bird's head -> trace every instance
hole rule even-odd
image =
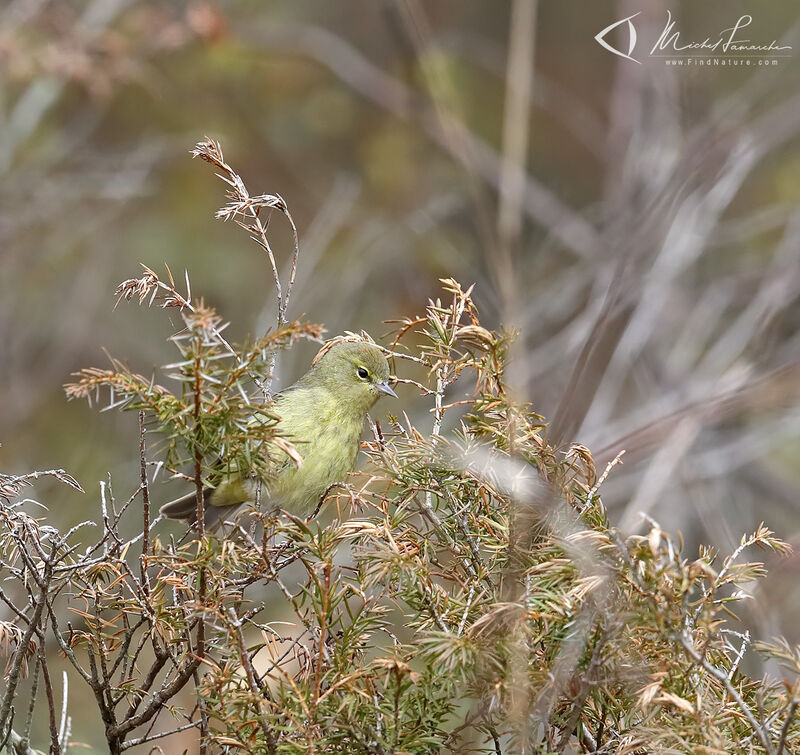
[[[382,395],[397,396],[388,383],[390,372],[388,363],[382,351],[375,345],[366,341],[338,341],[323,349],[314,361],[312,373],[315,381],[323,383],[348,406],[357,411],[366,413]]]

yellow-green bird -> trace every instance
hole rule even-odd
[[[331,484],[344,481],[348,472],[354,468],[360,439],[368,411],[382,395],[397,396],[389,385],[389,365],[382,351],[369,341],[334,340],[320,351],[308,372],[295,383],[276,396],[272,409],[280,418],[277,429],[290,439],[303,458],[299,466],[287,460],[276,469],[276,477],[267,484],[266,497],[270,503],[298,516],[304,516],[314,510],[324,492]],[[225,480],[214,489],[206,490],[204,526],[213,531],[226,521],[232,521],[240,511],[255,501],[256,480],[238,475]],[[163,505],[162,516],[193,522],[196,514],[196,497],[193,493]]]

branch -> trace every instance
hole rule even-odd
[[[723,685],[727,692],[735,701],[750,724],[768,755],[774,755],[774,750],[767,733],[744,701],[728,676],[710,663],[694,649],[693,645],[682,633],[678,639],[685,651],[696,663]]]

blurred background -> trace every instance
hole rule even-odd
[[[382,321],[421,312],[445,275],[473,284],[486,326],[520,329],[511,372],[513,388],[550,422],[548,440],[562,447],[577,441],[591,448],[600,469],[625,448],[603,491],[613,521],[631,533],[644,527],[643,513],[682,533],[690,556],[702,541],[728,552],[761,521],[800,547],[800,87],[800,11],[795,4],[662,0],[595,1],[353,0],[290,3],[117,0],[5,0],[0,11],[0,467],[7,474],[62,467],[82,482],[86,495],[42,484],[35,491],[61,525],[96,513],[99,481],[110,474],[123,499],[137,486],[137,417],[66,402],[61,386],[78,367],[108,365],[103,348],[146,375],[175,358],[167,338],[180,323],[175,314],[124,303],[114,310],[116,284],[140,274],[139,263],[191,276],[192,290],[229,320],[231,340],[259,333],[274,322],[274,291],[267,259],[239,228],[213,219],[224,200],[223,184],[188,150],[205,135],[218,140],[252,193],[278,193],[286,200],[300,233],[300,261],[288,315],[325,323],[330,334],[364,328],[377,338],[390,329]],[[775,560],[746,620],[759,638],[780,634],[800,642],[799,557]],[[707,66],[648,54],[671,16],[682,43],[717,38],[750,12],[753,19],[737,38],[787,49]],[[303,343],[281,362],[278,384],[288,384],[306,368],[315,346]],[[278,216],[269,231],[281,264],[288,263],[292,236]],[[403,408],[425,428],[430,416],[407,385],[399,387]],[[630,60],[604,48],[593,38],[607,26],[633,16],[603,38],[615,51],[628,52],[631,25],[638,36]]]

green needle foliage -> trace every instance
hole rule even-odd
[[[693,559],[654,523],[647,536],[623,538],[610,524],[598,493],[600,484],[588,449],[574,445],[561,454],[545,443],[543,418],[512,400],[502,379],[511,335],[482,328],[469,292],[447,279],[447,303],[432,302],[421,317],[401,322],[389,350],[410,371],[425,373],[417,385],[433,410],[429,428],[416,427],[406,418],[373,423],[363,471],[328,492],[318,517],[305,521],[264,506],[259,525],[223,541],[196,532],[175,543],[158,520],[148,524],[147,548],[119,536],[120,511],[106,509],[103,540],[83,553],[55,534],[11,505],[4,506],[4,568],[21,576],[39,568],[31,552],[41,550],[50,573],[44,626],[95,693],[112,752],[121,752],[156,720],[179,729],[190,724],[212,751],[274,753],[603,752],[792,752],[800,741],[800,727],[793,718],[800,689],[796,680],[781,684],[748,678],[738,668],[749,641],[731,612],[746,586],[765,574],[761,563],[739,563],[740,554],[753,546],[786,553],[788,547],[763,526],[726,559],[705,548]],[[220,334],[220,320],[210,309],[183,303],[184,329],[174,340],[182,359],[166,369],[181,385],[176,394],[115,364],[111,371],[84,370],[67,390],[72,397],[110,397],[109,405],[140,411],[164,438],[155,454],[170,468],[198,464],[201,486],[212,482],[221,464],[268,472],[271,456],[290,442],[271,433],[271,416],[263,398],[269,354],[301,337],[320,337],[320,327],[293,322],[244,347],[228,346]],[[164,285],[148,270],[142,279],[123,283],[120,294],[147,296]],[[780,643],[758,647],[798,673],[799,650]],[[444,398],[458,389],[468,397],[448,406]],[[5,479],[6,497],[27,479]],[[10,621],[5,636],[16,637],[26,626]]]

